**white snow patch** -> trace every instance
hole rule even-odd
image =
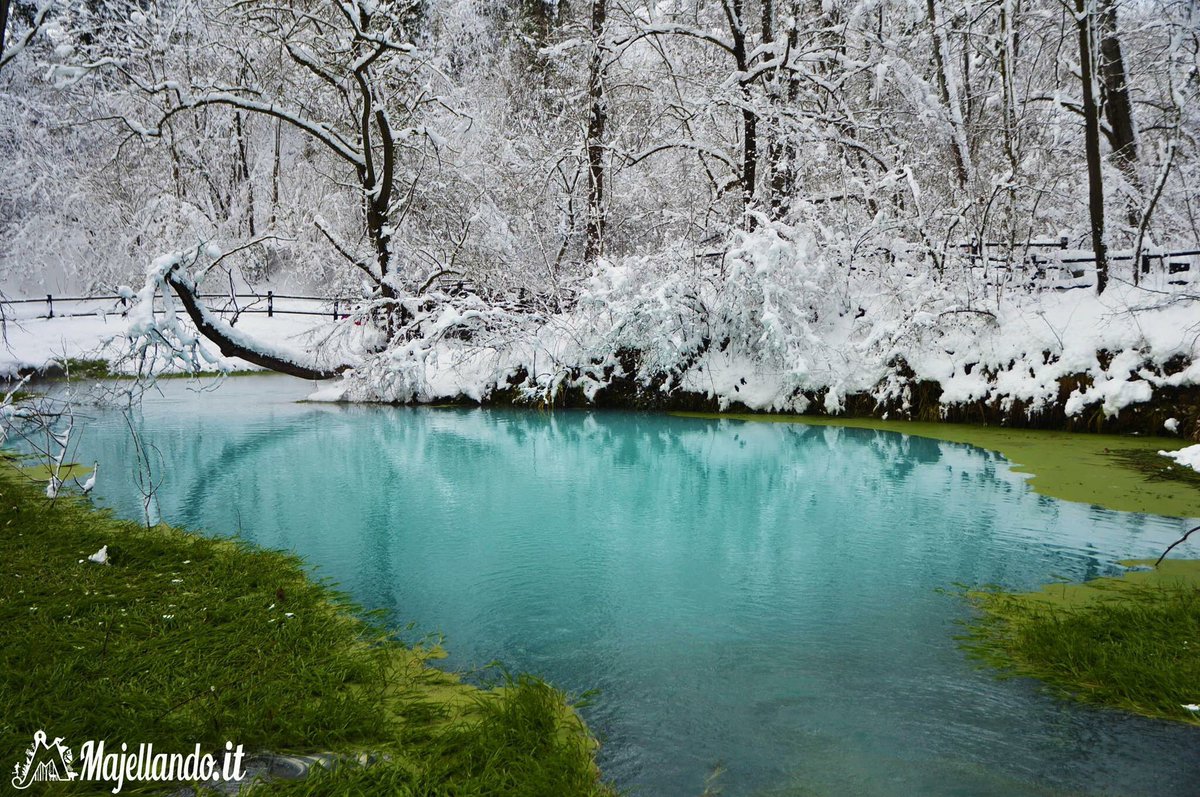
[[[317,390],[307,396],[305,400],[309,402],[325,402],[334,403],[344,401],[346,393],[346,387],[342,384],[335,384]]]
[[[1200,444],[1198,444],[1174,451],[1158,451],[1159,454],[1174,460],[1181,465],[1200,471]]]

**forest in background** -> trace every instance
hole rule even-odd
[[[1196,382],[1192,287],[1168,291],[1141,269],[1166,270],[1160,252],[1195,250],[1200,239],[1200,27],[1195,3],[1098,0],[864,0],[682,0],[678,2],[431,0],[146,1],[12,0],[0,69],[0,269],[9,292],[43,293],[47,284],[100,294],[126,289],[159,308],[174,290],[196,326],[227,355],[258,352],[262,364],[308,375],[350,374],[352,397],[391,400],[484,396],[500,386],[551,399],[565,385],[593,394],[621,376],[665,392],[683,388],[754,408],[805,409],[815,394],[834,412],[848,395],[902,396],[914,378],[939,380],[951,400],[1008,399],[1032,413],[1061,401],[1062,378],[1085,373],[1076,409],[1102,401],[1105,414],[1146,398],[1152,387]],[[291,285],[357,299],[355,329],[328,330],[297,353],[228,332],[187,299],[204,287]],[[190,329],[134,312],[131,356],[196,365],[199,342]],[[1080,309],[1062,295],[1081,277],[1101,302]],[[1063,270],[1063,252],[1081,256]]]

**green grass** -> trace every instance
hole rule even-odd
[[[11,464],[0,464],[0,679],[0,760],[7,772],[23,755],[38,728],[65,739],[74,750],[87,739],[104,739],[109,744],[153,742],[157,751],[187,752],[197,743],[213,751],[230,739],[248,751],[371,753],[377,762],[369,766],[341,765],[301,783],[267,785],[263,793],[478,795],[608,795],[594,762],[595,744],[561,692],[530,676],[505,679],[492,689],[476,688],[428,664],[440,654],[436,647],[406,647],[327,583],[308,578],[301,562],[290,555],[160,527],[148,530],[92,509],[76,498],[46,501],[40,485]],[[42,794],[108,793],[98,784],[38,784]],[[108,544],[111,565],[99,566],[85,559]],[[127,782],[123,793],[148,788]]]
[[[579,744],[579,734],[564,727],[561,695],[542,681],[525,677],[508,680],[501,690],[505,698],[476,700],[477,713],[471,722],[454,724],[432,736],[411,724],[409,733],[401,736],[401,749],[411,751],[403,765],[360,765],[353,761],[315,772],[307,780],[271,783],[262,793],[273,795],[334,795],[357,794],[418,795],[476,795],[507,794],[540,797],[610,793],[601,789],[587,749]]]
[[[67,380],[75,381],[110,380],[131,380],[143,378],[133,374],[112,370],[112,363],[105,359],[65,358],[36,376],[39,381],[48,381],[53,382]],[[197,372],[171,372],[154,375],[156,379],[187,379],[199,377],[228,377],[271,374],[271,371],[244,369],[236,369],[226,372],[211,370],[205,370]],[[19,392],[14,399],[29,397],[33,393]]]
[[[974,656],[1006,675],[1038,678],[1054,693],[1087,703],[1124,710],[1150,717],[1200,724],[1200,713],[1184,709],[1185,704],[1200,704],[1200,562],[1192,560],[1165,560],[1157,570],[1135,570],[1119,577],[1098,579],[1081,584],[1054,584],[1038,592],[1016,594],[995,590],[967,593],[980,612],[970,624],[961,643]]]
[[[108,360],[102,359],[65,358],[62,362],[62,369],[74,380],[108,379],[117,376],[111,370]]]

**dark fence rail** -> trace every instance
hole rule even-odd
[[[277,293],[269,290],[264,293],[200,293],[199,298],[207,302],[209,311],[222,315],[263,314],[269,317],[285,315],[328,317],[334,320],[345,319],[365,300],[360,298],[337,296],[317,296]],[[44,319],[91,316],[109,313],[124,315],[129,310],[129,300],[117,295],[79,296],[58,296],[49,293],[43,298],[0,299],[0,320],[7,317],[6,306],[13,305],[44,304],[44,311],[27,319]],[[439,289],[452,295],[474,294],[477,287],[471,281],[449,276],[444,276],[436,282]],[[85,311],[63,310],[62,305],[81,303],[109,303],[108,310],[101,304]],[[276,302],[313,302],[321,309],[285,307],[276,306]],[[224,303],[220,306],[210,306],[213,301]]]
[[[1037,240],[1013,242],[987,242],[971,241],[948,245],[944,251],[943,267],[967,268],[983,271],[982,282],[991,285],[1019,283],[1022,276],[1025,286],[1033,291],[1038,285],[1058,291],[1094,286],[1095,256],[1085,251],[1086,243],[1073,247],[1066,237],[1055,240]],[[1151,275],[1157,263],[1157,271],[1166,278],[1158,287],[1170,289],[1197,283],[1196,275],[1200,273],[1200,249],[1193,248],[1172,251],[1135,253],[1128,250],[1115,250],[1109,254],[1110,276],[1141,281],[1141,275]],[[914,255],[921,259],[929,255],[928,250],[916,247],[906,252],[885,248],[873,249],[874,256],[882,258],[885,264],[895,264],[903,254]],[[1110,268],[1113,263],[1129,263],[1136,258],[1140,259],[1139,274]],[[849,266],[852,271],[864,270],[860,263]]]
[[[1032,281],[1050,280],[1052,271],[1058,271],[1060,279],[1064,276],[1074,284],[1054,286],[1059,290],[1084,287],[1094,284],[1095,256],[1087,253],[1042,254],[1031,253],[1019,259],[1003,256],[1003,250],[996,256],[985,250],[974,249],[969,256],[971,267],[1001,271],[1024,270]],[[1156,263],[1158,272],[1165,278],[1165,283],[1158,286],[1168,288],[1195,284],[1195,274],[1200,273],[1200,261],[1193,262],[1200,254],[1200,249],[1185,249],[1173,251],[1136,254],[1131,251],[1115,251],[1106,256],[1110,266],[1110,276],[1140,282],[1153,273]],[[1136,259],[1141,260],[1137,275],[1123,269],[1113,270],[1113,264],[1131,263]],[[1078,280],[1088,280],[1084,284]]]
[[[329,297],[288,294],[276,294],[272,290],[262,294],[198,294],[204,301],[223,300],[227,303],[220,307],[208,306],[210,311],[220,314],[264,314],[271,318],[278,315],[321,316],[337,320],[346,318],[360,300],[343,297]],[[123,297],[115,295],[81,296],[57,296],[48,293],[44,298],[3,299],[0,305],[44,304],[44,311],[32,317],[43,319],[92,316],[106,312],[103,307],[96,307],[82,312],[62,309],[62,305],[84,303],[108,303],[112,306],[106,311],[123,315],[129,310],[129,301]],[[313,302],[326,305],[329,309],[298,309],[275,306],[276,300]],[[56,312],[56,303],[60,306]]]

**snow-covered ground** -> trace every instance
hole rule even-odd
[[[612,385],[634,385],[645,393],[688,393],[707,397],[716,407],[791,412],[844,412],[848,396],[865,395],[901,414],[910,409],[919,383],[940,385],[942,406],[982,403],[1031,415],[1062,411],[1068,417],[1099,409],[1107,418],[1154,398],[1157,390],[1200,386],[1200,299],[1191,291],[1113,281],[1101,296],[1091,288],[1060,290],[1014,283],[981,292],[975,279],[939,278],[904,263],[872,273],[843,268],[804,230],[778,225],[739,235],[721,260],[687,265],[673,252],[601,264],[577,289],[577,301],[566,311],[538,314],[490,304],[474,294],[403,296],[405,334],[382,351],[363,342],[378,337],[365,319],[280,315],[243,315],[228,336],[264,352],[286,352],[289,362],[346,363],[353,368],[318,393],[325,400],[427,402],[464,397],[482,401],[498,389],[515,388],[531,401],[553,401],[569,388],[589,399]],[[182,354],[169,367],[220,362],[214,345],[197,355],[192,330],[164,283],[164,266],[185,261],[173,255],[158,259],[126,320],[118,314],[21,322],[10,326],[0,366],[12,370],[64,357],[115,358],[169,341]],[[1194,407],[1159,425],[1169,433],[1193,435],[1197,420]],[[232,360],[226,367],[247,368],[250,364]]]
[[[0,373],[11,375],[22,369],[40,369],[53,362],[60,362],[65,358],[118,360],[129,348],[125,335],[128,329],[127,319],[117,313],[73,317],[33,318],[5,323],[5,341],[0,347]],[[255,337],[277,344],[289,344],[296,347],[305,347],[314,335],[347,321],[292,315],[245,315],[236,323],[238,328]],[[227,363],[234,370],[259,370],[258,366],[232,357]]]
[[[1164,456],[1173,459],[1180,465],[1200,471],[1200,445],[1195,445],[1174,451],[1160,451],[1159,453]]]

